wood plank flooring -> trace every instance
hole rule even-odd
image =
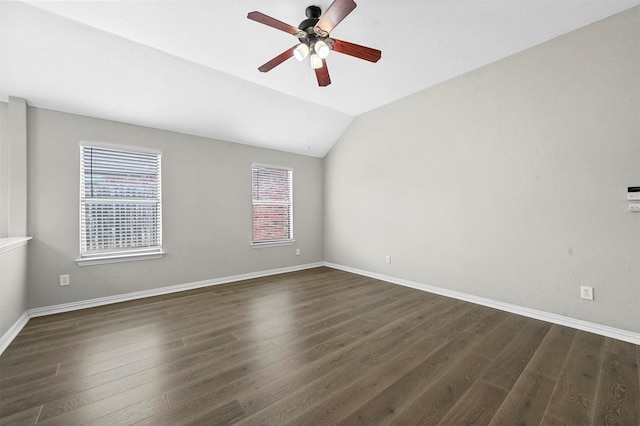
[[[640,425],[640,399],[639,346],[327,268],[302,271],[39,318],[32,318],[0,358],[0,425],[132,425],[358,425],[362,424],[433,425]]]

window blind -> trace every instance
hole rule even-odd
[[[293,171],[289,169],[257,165],[253,164],[252,170],[253,230],[253,244],[293,241],[292,197],[292,185]]]
[[[81,216],[80,220],[81,230],[81,257],[88,257],[98,255],[118,254],[161,251],[161,155],[156,153],[138,152],[104,147],[83,145],[81,149]]]

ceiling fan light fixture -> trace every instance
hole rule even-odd
[[[317,40],[314,46],[314,50],[318,56],[323,59],[327,58],[329,54],[330,50],[329,46],[322,40]]]
[[[310,59],[311,67],[314,69],[318,69],[322,67],[323,65],[323,60],[318,54],[314,53],[310,55]]]
[[[308,45],[304,43],[301,43],[294,49],[293,53],[295,58],[300,62],[302,62],[309,54],[310,49]]]

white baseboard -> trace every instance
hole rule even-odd
[[[9,330],[0,338],[0,356],[4,351],[15,338],[26,324],[30,318],[28,311],[25,311]]]
[[[306,264],[242,274],[176,285],[129,293],[87,300],[33,309],[28,310],[29,317],[36,317],[55,314],[128,301],[149,297],[190,290],[205,287],[229,283],[279,274],[298,271],[317,267],[324,266],[324,262],[318,262],[316,263]]]
[[[508,312],[544,321],[565,326],[624,341],[638,345],[640,345],[640,333],[637,333],[585,321],[564,316],[519,306],[442,288],[394,277],[327,262],[323,264],[328,267],[408,287],[489,307]]]

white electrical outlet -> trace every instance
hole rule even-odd
[[[593,291],[593,287],[587,286],[582,286],[580,287],[581,297],[583,299],[590,300],[594,300]]]
[[[391,257],[390,255],[386,255],[385,258],[385,263],[390,264],[391,262]]]
[[[67,274],[63,275],[60,275],[59,280],[60,286],[66,286],[70,285],[70,276]]]
[[[296,249],[296,254],[298,257],[301,253],[301,250],[299,249],[300,248]]]

